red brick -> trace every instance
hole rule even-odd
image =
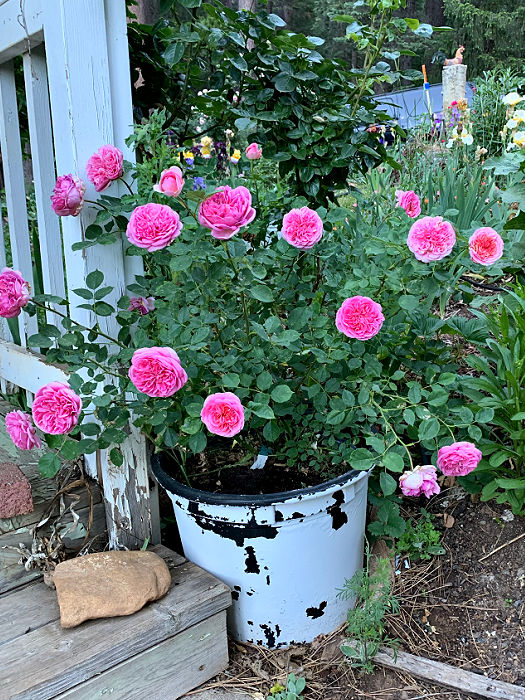
[[[30,482],[17,465],[10,463],[0,463],[0,518],[10,518],[32,512],[34,508],[33,503]]]

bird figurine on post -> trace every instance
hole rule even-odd
[[[458,65],[463,63],[463,54],[464,50],[465,50],[463,46],[459,46],[455,54],[455,57],[451,59],[445,59],[444,64],[444,66],[454,65]]]

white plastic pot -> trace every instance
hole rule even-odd
[[[171,498],[185,556],[229,585],[232,590],[233,603],[228,613],[229,630],[235,639],[271,647],[280,647],[312,641],[317,635],[330,633],[344,621],[351,601],[338,599],[337,591],[363,564],[368,473],[353,471],[315,487],[273,494],[244,496],[212,493],[191,488],[178,482],[165,472],[158,454],[152,457],[152,472]]]

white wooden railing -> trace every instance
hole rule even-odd
[[[125,9],[125,0],[0,0],[0,149],[4,174],[10,246],[14,268],[20,270],[25,279],[32,282],[33,252],[30,242],[13,57],[22,55],[44,292],[68,299],[70,317],[86,326],[95,325],[90,311],[78,307],[84,301],[70,290],[80,287],[90,271],[97,269],[104,273],[105,284],[115,287],[107,302],[114,304],[141,269],[141,258],[124,256],[123,243],[93,247],[80,251],[72,251],[72,244],[83,240],[86,227],[92,222],[96,213],[93,207],[85,206],[79,217],[57,217],[50,207],[50,196],[57,174],[75,173],[87,183],[86,199],[93,199],[97,196],[85,173],[86,160],[103,144],[114,144],[122,150],[126,159],[133,162],[135,156],[124,143],[132,128],[132,107]],[[121,448],[125,463],[120,467],[113,466],[105,450],[86,458],[86,469],[103,485],[111,546],[140,548],[146,538],[159,540],[158,521],[151,494],[145,439],[132,428],[130,436]],[[60,368],[47,364],[41,356],[25,348],[27,337],[38,331],[37,318],[22,314],[18,317],[21,347],[13,343],[5,323],[0,326],[0,378],[26,390],[30,402],[34,392],[43,384],[54,380],[67,381],[67,375]],[[118,328],[114,317],[98,318],[102,331],[115,338]],[[0,266],[6,263],[5,243],[0,221]],[[118,196],[122,183],[112,185],[111,195]]]

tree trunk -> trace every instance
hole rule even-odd
[[[131,7],[136,16],[138,22],[141,24],[154,25],[160,16],[160,0],[137,0],[137,5]]]
[[[238,0],[238,9],[240,10],[244,10],[255,11],[255,8],[256,0]]]

